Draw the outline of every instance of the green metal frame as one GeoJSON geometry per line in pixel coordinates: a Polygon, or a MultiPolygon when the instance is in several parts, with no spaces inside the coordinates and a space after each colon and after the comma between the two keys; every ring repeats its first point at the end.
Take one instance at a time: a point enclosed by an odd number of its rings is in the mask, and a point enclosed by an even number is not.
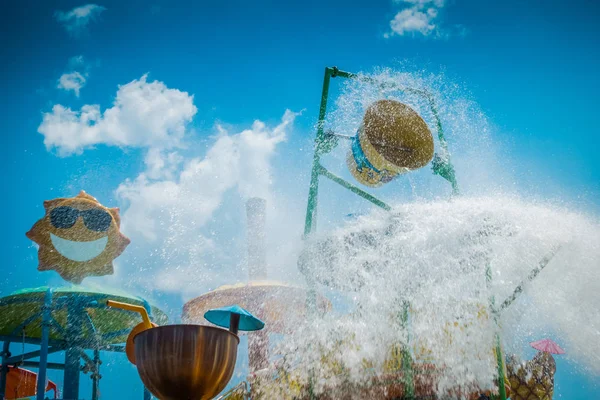
{"type": "MultiPolygon", "coordinates": [[[[496,332],[495,338],[496,356],[498,376],[498,387],[499,393],[498,397],[492,396],[493,399],[506,400],[507,398],[506,390],[504,385],[505,381],[504,364],[504,358],[502,350],[500,334],[496,332]]],[[[499,329],[499,313],[495,305],[495,297],[491,296],[489,300],[491,311],[496,325],[499,329]]],[[[486,266],[486,283],[488,288],[490,288],[492,280],[492,273],[491,266],[488,262],[486,266]]]]}
{"type": "Polygon", "coordinates": [[[400,86],[392,82],[381,81],[340,70],[336,67],[326,67],[324,77],[314,149],[312,170],[304,232],[305,236],[310,235],[316,228],[317,204],[318,197],[319,177],[322,176],[327,178],[358,195],[377,206],[386,210],[390,209],[389,205],[355,185],[335,175],[320,164],[321,156],[328,153],[338,145],[338,136],[326,133],[324,129],[330,83],[331,79],[337,77],[349,79],[356,79],[386,88],[394,89],[408,93],[420,95],[428,101],[434,120],[440,146],[441,154],[436,153],[432,162],[433,172],[450,182],[454,195],[459,193],[458,185],[455,176],[454,168],[450,160],[446,141],[434,96],[429,92],[418,89],[400,86]]]}
{"type": "MultiPolygon", "coordinates": [[[[442,177],[451,184],[453,196],[459,194],[459,190],[455,175],[455,171],[450,159],[446,141],[434,96],[427,91],[406,87],[401,87],[392,82],[381,81],[347,72],[341,71],[336,67],[326,67],[323,84],[315,142],[311,179],[308,198],[304,234],[306,238],[316,230],[319,180],[321,176],[325,177],[383,209],[390,210],[390,206],[364,190],[332,173],[321,165],[321,157],[334,149],[338,144],[339,135],[326,133],[324,129],[330,83],[331,78],[358,79],[385,88],[396,89],[407,93],[421,95],[428,101],[435,123],[441,154],[436,153],[432,162],[433,173],[442,177]]],[[[403,375],[407,389],[406,394],[407,399],[414,399],[414,384],[411,358],[409,350],[405,349],[402,352],[402,363],[403,375]]],[[[504,367],[500,336],[496,335],[496,351],[498,367],[498,377],[499,395],[496,400],[506,400],[504,367]]],[[[308,278],[309,291],[307,307],[316,306],[316,292],[312,280],[308,278]]],[[[408,303],[403,306],[401,320],[403,325],[408,324],[408,303]]],[[[490,297],[490,306],[496,323],[499,324],[494,298],[490,297]]],[[[492,277],[489,264],[486,270],[486,279],[489,286],[492,277]]]]}

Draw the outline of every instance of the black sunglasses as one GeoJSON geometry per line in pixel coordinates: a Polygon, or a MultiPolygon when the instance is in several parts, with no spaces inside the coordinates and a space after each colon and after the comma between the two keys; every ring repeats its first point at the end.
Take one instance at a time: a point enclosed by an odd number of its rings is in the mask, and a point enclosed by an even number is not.
{"type": "Polygon", "coordinates": [[[105,231],[109,228],[112,221],[112,216],[107,212],[100,209],[79,210],[68,206],[60,206],[52,210],[50,214],[50,220],[52,225],[57,228],[71,228],[76,222],[80,215],[82,218],[86,227],[91,230],[101,232],[105,231]]]}

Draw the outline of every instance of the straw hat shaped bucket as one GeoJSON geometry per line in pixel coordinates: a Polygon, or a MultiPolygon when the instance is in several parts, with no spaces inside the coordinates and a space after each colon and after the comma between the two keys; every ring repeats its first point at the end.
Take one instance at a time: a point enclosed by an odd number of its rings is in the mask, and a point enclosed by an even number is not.
{"type": "Polygon", "coordinates": [[[352,145],[347,157],[347,164],[351,173],[355,179],[364,185],[372,187],[378,187],[389,182],[399,174],[423,167],[433,159],[434,146],[432,134],[424,120],[409,106],[394,100],[379,100],[368,107],[358,132],[352,141],[352,145]]]}

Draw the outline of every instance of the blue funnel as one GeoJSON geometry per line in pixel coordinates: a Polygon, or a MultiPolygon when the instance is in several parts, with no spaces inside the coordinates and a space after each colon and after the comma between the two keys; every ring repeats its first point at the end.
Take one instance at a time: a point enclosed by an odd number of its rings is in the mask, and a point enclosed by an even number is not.
{"type": "Polygon", "coordinates": [[[238,305],[234,305],[210,310],[204,314],[204,318],[215,325],[230,329],[236,335],[238,330],[247,331],[254,331],[264,329],[264,322],[254,316],[249,312],[238,305]]]}

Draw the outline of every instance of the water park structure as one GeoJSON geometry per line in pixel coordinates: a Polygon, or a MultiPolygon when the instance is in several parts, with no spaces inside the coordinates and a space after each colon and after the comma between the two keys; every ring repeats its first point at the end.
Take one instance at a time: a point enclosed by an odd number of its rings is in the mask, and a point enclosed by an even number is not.
{"type": "MultiPolygon", "coordinates": [[[[528,364],[505,357],[499,330],[494,331],[493,344],[482,357],[492,357],[495,364],[495,379],[486,387],[453,388],[440,393],[438,384],[446,366],[428,362],[417,356],[414,344],[419,337],[410,337],[389,348],[384,368],[369,375],[368,384],[340,383],[336,380],[324,390],[316,390],[315,365],[328,362],[326,353],[311,365],[301,365],[292,370],[282,367],[273,359],[270,349],[271,337],[294,334],[300,320],[309,325],[319,316],[331,312],[334,303],[319,290],[324,286],[344,291],[344,284],[315,270],[302,255],[297,265],[306,280],[306,287],[268,280],[266,270],[265,219],[265,200],[253,198],[247,204],[249,278],[247,282],[233,282],[192,299],[184,305],[181,324],[168,325],[165,313],[141,298],[117,292],[99,292],[79,285],[85,277],[112,274],[112,260],[124,251],[130,241],[119,233],[119,212],[100,205],[94,198],[82,192],[78,197],[45,201],[46,214],[27,235],[39,245],[40,270],[56,269],[72,287],[24,289],[0,299],[0,338],[3,342],[0,398],[11,399],[35,395],[37,400],[46,399],[46,392],[35,388],[57,389],[47,378],[46,369],[64,370],[64,386],[60,392],[64,400],[80,400],[79,385],[81,372],[89,374],[93,382],[92,400],[99,399],[101,353],[107,351],[124,353],[129,361],[136,366],[144,388],[144,399],[155,397],[162,400],[218,399],[339,399],[362,398],[391,400],[400,399],[466,398],[471,399],[552,399],[555,365],[551,354],[562,354],[562,349],[548,339],[531,345],[541,352],[528,364]],[[249,378],[222,394],[233,375],[241,331],[248,331],[249,378]],[[39,345],[39,350],[12,355],[11,345],[39,345]],[[48,363],[48,354],[65,352],[64,364],[48,363]],[[33,379],[37,384],[27,392],[20,390],[33,379]],[[302,369],[306,379],[296,378],[294,372],[302,369]],[[22,367],[38,369],[37,375],[27,373],[22,367]]],[[[434,174],[448,182],[452,197],[461,195],[434,95],[426,91],[326,67],[320,103],[304,230],[305,240],[310,241],[316,233],[320,178],[324,177],[384,210],[391,211],[391,206],[360,187],[332,173],[320,162],[343,141],[350,142],[346,162],[353,179],[365,187],[376,188],[392,182],[400,176],[430,165],[434,174]],[[383,97],[369,103],[355,135],[325,130],[331,80],[336,78],[352,80],[421,97],[428,105],[435,135],[425,119],[409,106],[396,99],[383,97]]],[[[475,318],[498,324],[499,317],[550,262],[560,247],[547,253],[505,300],[489,295],[487,304],[475,304],[475,318]]],[[[395,323],[409,332],[413,311],[409,301],[399,303],[395,323]]],[[[491,286],[493,277],[487,265],[484,280],[491,286]]],[[[340,352],[353,341],[341,338],[339,345],[340,352]]],[[[376,370],[366,359],[365,370],[376,370]]],[[[464,323],[457,319],[455,328],[464,323]]]]}

